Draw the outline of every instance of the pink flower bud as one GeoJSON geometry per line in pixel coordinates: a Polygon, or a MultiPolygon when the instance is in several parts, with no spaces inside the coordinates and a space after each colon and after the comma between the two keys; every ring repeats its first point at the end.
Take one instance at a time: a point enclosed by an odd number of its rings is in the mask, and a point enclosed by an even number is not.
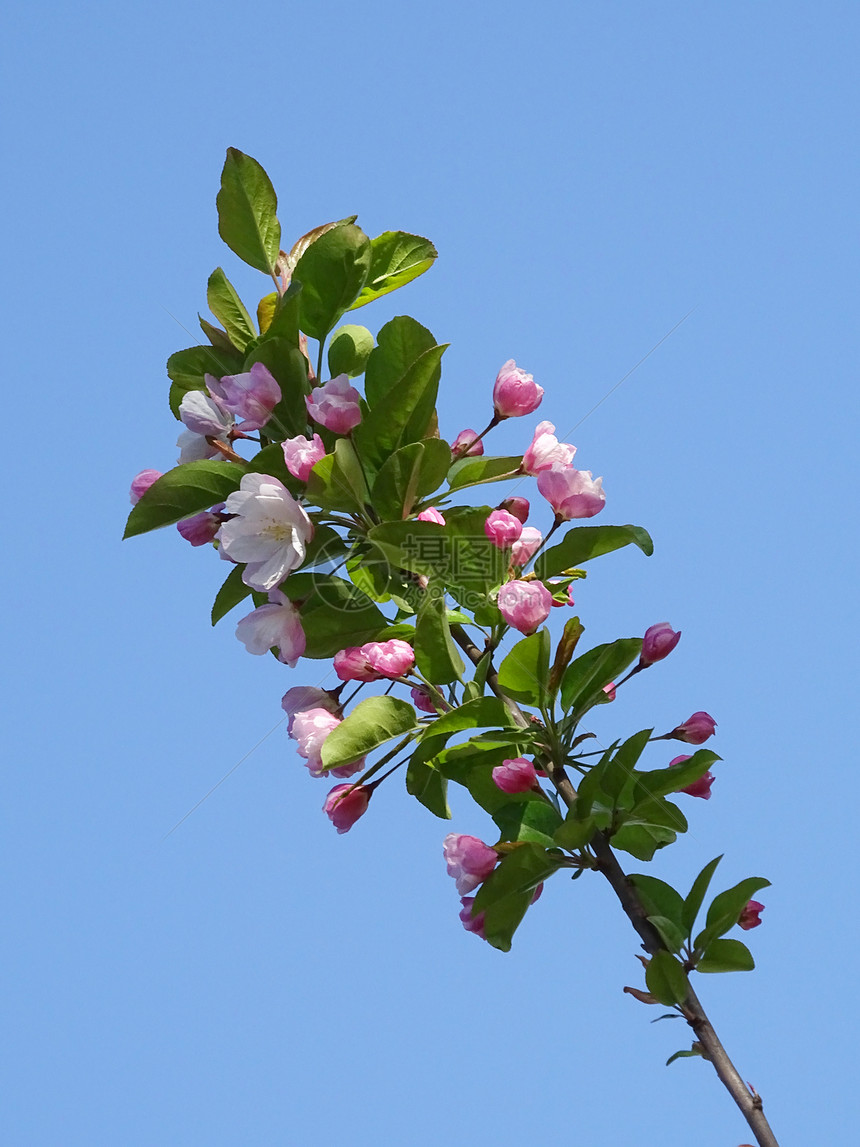
{"type": "Polygon", "coordinates": [[[437,710],[432,698],[427,689],[421,686],[416,686],[411,689],[411,697],[414,705],[419,711],[434,715],[437,715],[437,710]]]}
{"type": "Polygon", "coordinates": [[[379,680],[380,674],[371,666],[365,653],[363,647],[350,647],[335,654],[333,661],[334,670],[339,679],[344,682],[353,680],[365,682],[379,680]]]}
{"type": "Polygon", "coordinates": [[[283,449],[286,467],[290,473],[301,481],[307,482],[314,465],[325,456],[325,448],[319,435],[315,433],[310,441],[304,434],[283,441],[283,449]]]}
{"type": "Polygon", "coordinates": [[[504,510],[495,510],[485,519],[484,532],[491,542],[499,549],[509,549],[523,532],[523,524],[518,518],[504,510]]]}
{"type": "Polygon", "coordinates": [[[360,785],[353,787],[346,784],[341,784],[334,787],[328,794],[324,803],[323,810],[329,817],[339,834],[347,832],[366,811],[372,794],[372,790],[360,785]]]}
{"type": "Polygon", "coordinates": [[[504,499],[497,509],[506,510],[519,519],[521,523],[525,524],[528,518],[530,511],[530,505],[527,498],[515,496],[504,499]]]}
{"type": "Polygon", "coordinates": [[[707,713],[699,710],[682,724],[678,726],[668,735],[672,738],[677,739],[699,746],[715,733],[717,722],[707,713]]]}
{"type": "Polygon", "coordinates": [[[205,380],[210,393],[222,402],[223,406],[236,417],[243,420],[241,427],[242,431],[259,430],[265,425],[282,396],[280,387],[268,368],[262,363],[254,363],[248,372],[224,377],[219,380],[207,373],[205,380]]]}
{"type": "Polygon", "coordinates": [[[485,912],[480,912],[473,916],[472,909],[475,897],[461,897],[461,910],[459,914],[459,918],[463,925],[466,931],[478,935],[481,939],[486,939],[484,930],[485,920],[485,912]]]}
{"type": "MultiPolygon", "coordinates": [[[[703,799],[710,799],[711,794],[710,790],[716,778],[709,770],[702,777],[688,785],[676,791],[695,797],[703,799]]],[[[676,757],[669,762],[669,767],[674,767],[690,759],[690,754],[683,754],[676,757]]]]}
{"type": "Polygon", "coordinates": [[[525,526],[522,531],[520,537],[514,542],[511,553],[512,564],[521,568],[528,563],[540,547],[543,541],[541,531],[534,527],[525,526]]]}
{"type": "Polygon", "coordinates": [[[765,909],[765,905],[755,900],[750,900],[744,907],[738,920],[739,926],[746,931],[759,926],[762,922],[760,918],[760,913],[765,909]]]}
{"type": "Polygon", "coordinates": [[[514,580],[503,584],[498,593],[498,607],[507,624],[525,634],[531,634],[548,618],[552,607],[552,595],[542,582],[514,580]]]}
{"type": "Polygon", "coordinates": [[[429,507],[418,514],[416,520],[429,522],[444,526],[446,521],[442,514],[434,507],[429,507]]]}
{"type": "Polygon", "coordinates": [[[279,590],[271,590],[269,594],[269,603],[261,606],[239,621],[236,628],[236,637],[244,643],[248,652],[260,656],[273,648],[277,648],[279,660],[293,668],[305,650],[305,636],[299,612],[290,600],[279,590]]]}
{"type": "Polygon", "coordinates": [[[616,685],[613,681],[603,687],[603,691],[610,703],[616,699],[616,685]]]}
{"type": "Polygon", "coordinates": [[[564,520],[593,517],[603,509],[605,502],[605,494],[602,489],[602,478],[593,479],[591,471],[582,471],[569,467],[554,465],[549,469],[541,471],[538,476],[538,488],[550,504],[558,517],[564,520]]]}
{"type": "Polygon", "coordinates": [[[283,697],[281,705],[288,717],[288,733],[292,733],[295,718],[297,714],[303,711],[320,708],[334,714],[338,708],[337,698],[331,692],[312,686],[295,686],[288,690],[283,697]]]}
{"type": "Polygon", "coordinates": [[[415,662],[415,656],[412,646],[400,639],[391,639],[384,642],[374,642],[363,645],[361,650],[372,669],[383,676],[392,679],[402,677],[411,670],[415,662]]]}
{"type": "Polygon", "coordinates": [[[223,516],[216,510],[211,511],[204,511],[177,523],[177,529],[181,536],[193,546],[198,547],[213,542],[224,520],[223,516]]]}
{"type": "Polygon", "coordinates": [[[341,374],[313,390],[305,400],[310,417],[317,423],[337,434],[347,434],[359,424],[362,416],[359,403],[360,397],[359,393],[350,383],[347,374],[341,374]]]}
{"type": "Polygon", "coordinates": [[[523,458],[522,469],[526,474],[537,475],[555,465],[570,467],[577,448],[567,443],[560,443],[554,434],[555,427],[551,422],[545,421],[540,423],[536,429],[532,442],[525,452],[523,458]]]}
{"type": "Polygon", "coordinates": [[[477,438],[477,431],[470,429],[465,429],[458,434],[451,445],[452,455],[455,459],[462,456],[482,456],[484,452],[483,442],[477,438]]]}
{"type": "Polygon", "coordinates": [[[522,416],[533,412],[540,405],[544,390],[534,382],[532,375],[517,367],[514,359],[506,361],[498,373],[494,387],[493,397],[496,414],[503,418],[522,416]]]}
{"type": "Polygon", "coordinates": [[[130,489],[130,500],[132,505],[136,504],[149,487],[153,485],[156,480],[162,476],[162,472],[152,469],[147,469],[140,472],[133,478],[130,489]]]}
{"type": "Polygon", "coordinates": [[[493,781],[501,791],[511,794],[529,791],[537,784],[537,776],[533,763],[523,758],[505,759],[501,765],[493,768],[492,775],[493,781]]]}
{"type": "Polygon", "coordinates": [[[648,666],[663,659],[668,656],[679,642],[681,635],[680,631],[675,632],[667,622],[655,624],[648,628],[643,638],[640,665],[648,666]]]}
{"type": "MultiPolygon", "coordinates": [[[[316,707],[297,712],[291,722],[289,736],[296,741],[298,754],[306,760],[306,764],[311,776],[318,777],[327,775],[321,759],[322,746],[326,738],[341,723],[341,719],[323,707],[316,707]]],[[[329,770],[331,775],[342,778],[350,777],[364,768],[365,760],[361,759],[348,765],[329,770]]]]}
{"type": "Polygon", "coordinates": [[[443,840],[443,853],[447,866],[447,873],[455,879],[457,891],[461,896],[472,891],[486,879],[493,870],[499,858],[497,853],[479,839],[470,835],[449,833],[443,840]]]}

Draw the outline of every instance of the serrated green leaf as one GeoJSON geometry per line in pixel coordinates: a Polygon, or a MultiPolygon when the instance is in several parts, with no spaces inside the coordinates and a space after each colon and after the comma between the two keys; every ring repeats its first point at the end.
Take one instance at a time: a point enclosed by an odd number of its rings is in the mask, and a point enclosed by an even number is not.
{"type": "Polygon", "coordinates": [[[415,711],[407,702],[391,696],[369,697],[358,703],[353,711],[334,729],[327,735],[322,745],[321,754],[322,762],[325,769],[347,765],[353,763],[389,741],[417,729],[415,711]]]}
{"type": "Polygon", "coordinates": [[[384,461],[373,484],[372,503],[383,520],[399,520],[407,517],[412,513],[416,503],[436,491],[444,481],[450,460],[450,446],[440,439],[426,439],[420,442],[413,442],[395,451],[384,461]]]}
{"type": "Polygon", "coordinates": [[[682,923],[688,936],[692,933],[695,922],[714,873],[722,858],[722,854],[706,864],[696,878],[684,903],[684,910],[682,916],[682,923]]]}
{"type": "Polygon", "coordinates": [[[646,808],[649,798],[659,797],[678,792],[703,776],[710,766],[721,758],[710,750],[700,750],[690,756],[690,759],[674,766],[659,770],[653,770],[639,774],[635,796],[637,807],[640,803],[646,808]]]}
{"type": "Polygon", "coordinates": [[[551,646],[550,630],[543,628],[517,642],[504,659],[498,671],[499,684],[506,695],[519,702],[540,707],[546,702],[551,646]]]}
{"type": "Polygon", "coordinates": [[[475,485],[504,480],[517,474],[522,461],[522,456],[487,456],[471,457],[467,456],[454,463],[449,474],[449,485],[451,490],[457,490],[475,485]]]}
{"type": "Polygon", "coordinates": [[[478,890],[472,912],[485,912],[484,929],[485,937],[491,945],[503,951],[510,950],[512,936],[528,909],[537,886],[548,878],[558,869],[561,857],[536,844],[524,843],[505,856],[478,890]]]}
{"type": "Polygon", "coordinates": [[[352,583],[341,578],[319,572],[298,572],[290,575],[280,588],[291,600],[300,603],[301,619],[307,642],[305,656],[314,659],[331,657],[341,649],[371,641],[386,625],[386,618],[372,600],[352,583]]]}
{"type": "Polygon", "coordinates": [[[252,320],[234,287],[230,282],[222,268],[218,267],[210,275],[207,286],[207,303],[214,316],[220,321],[234,346],[244,353],[257,336],[252,320]]]}
{"type": "Polygon", "coordinates": [[[578,714],[583,713],[592,705],[605,686],[617,680],[640,654],[642,642],[640,638],[628,638],[597,646],[578,657],[567,667],[562,678],[561,691],[561,706],[566,711],[574,708],[578,714]]]}
{"type": "Polygon", "coordinates": [[[612,847],[627,852],[638,860],[651,861],[656,851],[674,842],[676,838],[676,832],[668,827],[639,822],[627,822],[612,835],[612,847]]]}
{"type": "Polygon", "coordinates": [[[356,309],[406,284],[428,270],[437,256],[437,251],[430,241],[422,237],[398,231],[388,231],[371,240],[371,264],[367,281],[359,296],[349,309],[356,309]]]}
{"type": "Polygon", "coordinates": [[[572,809],[566,817],[562,825],[555,831],[554,836],[555,843],[562,847],[571,851],[577,851],[590,841],[595,832],[595,827],[590,818],[578,818],[572,809]]]}
{"type": "Polygon", "coordinates": [[[337,440],[333,453],[325,455],[313,468],[307,483],[307,500],[325,510],[361,510],[369,498],[364,475],[354,447],[350,440],[342,438],[337,440]]]}
{"type": "Polygon", "coordinates": [[[640,527],[630,525],[618,526],[581,526],[570,529],[561,542],[540,555],[535,563],[535,571],[538,578],[543,579],[553,576],[594,558],[634,543],[648,556],[653,552],[653,544],[647,532],[640,527]]]}
{"type": "Polygon", "coordinates": [[[633,873],[627,877],[636,890],[638,897],[647,917],[658,916],[668,918],[679,931],[683,929],[684,900],[672,886],[661,880],[650,875],[633,873]]]}
{"type": "Polygon", "coordinates": [[[447,800],[447,779],[429,763],[421,759],[420,755],[413,754],[407,767],[406,780],[407,792],[414,796],[427,808],[437,816],[443,819],[451,819],[451,813],[447,800]]]}
{"type": "Polygon", "coordinates": [[[371,242],[361,229],[350,223],[335,225],[321,234],[306,249],[296,265],[293,277],[301,283],[303,288],[300,304],[300,326],[305,333],[318,340],[324,340],[344,312],[349,308],[363,288],[369,272],[371,259],[371,242]]]}
{"type": "Polygon", "coordinates": [[[198,314],[198,321],[201,329],[213,346],[223,350],[229,354],[237,351],[237,349],[232,343],[227,333],[209,322],[202,316],[198,314]]]}
{"type": "MultiPolygon", "coordinates": [[[[378,332],[377,345],[370,354],[365,371],[365,394],[368,404],[373,407],[384,401],[385,397],[405,375],[418,359],[438,344],[429,330],[409,316],[397,316],[384,325],[378,332]]],[[[437,384],[442,373],[440,367],[436,379],[437,384]]]]}
{"type": "Polygon", "coordinates": [[[521,802],[509,802],[503,805],[492,814],[494,820],[499,829],[502,841],[526,841],[540,844],[546,847],[553,847],[555,843],[554,835],[561,825],[561,817],[554,807],[544,800],[540,798],[521,802]]]}
{"type": "Polygon", "coordinates": [[[755,967],[754,959],[748,948],[741,941],[731,938],[717,938],[710,943],[697,963],[695,968],[698,972],[715,974],[736,971],[752,971],[755,967]]]}
{"type": "Polygon", "coordinates": [[[223,501],[239,487],[245,468],[235,463],[205,460],[186,463],[167,472],[148,488],[129,515],[123,537],[127,538],[170,525],[223,501]]]}
{"type": "Polygon", "coordinates": [[[219,221],[218,227],[221,238],[246,263],[262,272],[273,273],[278,259],[280,240],[280,225],[277,219],[277,198],[269,177],[257,161],[235,148],[228,148],[221,179],[221,187],[216,199],[219,221]]]}
{"type": "Polygon", "coordinates": [[[386,393],[384,401],[372,405],[368,414],[352,433],[362,455],[376,469],[380,468],[392,452],[410,443],[424,438],[435,407],[440,373],[440,361],[448,345],[430,347],[409,367],[403,375],[386,393]]]}
{"type": "Polygon", "coordinates": [[[429,727],[431,735],[450,734],[472,728],[504,728],[514,724],[510,711],[501,700],[495,697],[481,697],[443,715],[429,727]]]}
{"type": "Polygon", "coordinates": [[[649,962],[645,975],[647,990],[661,1003],[665,1005],[682,1004],[686,998],[689,988],[683,967],[679,961],[668,952],[661,950],[654,954],[649,962]]]}
{"type": "Polygon", "coordinates": [[[425,678],[433,684],[445,684],[462,679],[464,665],[450,632],[444,594],[435,586],[430,584],[419,609],[415,630],[415,651],[417,666],[425,678]]]}

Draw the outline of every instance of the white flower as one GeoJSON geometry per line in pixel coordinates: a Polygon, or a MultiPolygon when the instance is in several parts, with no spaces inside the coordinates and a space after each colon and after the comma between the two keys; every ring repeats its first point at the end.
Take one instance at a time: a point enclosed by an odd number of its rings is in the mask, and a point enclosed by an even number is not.
{"type": "Polygon", "coordinates": [[[225,513],[237,515],[222,526],[218,536],[226,556],[238,563],[247,563],[242,576],[244,583],[260,591],[271,591],[304,561],[307,545],[313,534],[313,526],[307,514],[281,482],[269,475],[254,473],[243,476],[239,490],[229,495],[225,505],[225,513]]]}
{"type": "Polygon", "coordinates": [[[265,654],[269,649],[278,648],[279,659],[293,668],[305,651],[305,636],[298,611],[289,599],[279,589],[269,592],[269,603],[259,607],[238,622],[236,630],[236,637],[244,643],[248,652],[258,655],[265,654]]]}

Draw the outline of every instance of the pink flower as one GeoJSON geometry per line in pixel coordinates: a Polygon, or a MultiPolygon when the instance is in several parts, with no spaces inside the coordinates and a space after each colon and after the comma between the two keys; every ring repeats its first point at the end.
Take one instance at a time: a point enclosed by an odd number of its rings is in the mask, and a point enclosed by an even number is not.
{"type": "Polygon", "coordinates": [[[305,400],[310,417],[319,424],[337,434],[347,434],[359,424],[362,417],[359,403],[360,398],[359,391],[352,387],[346,374],[341,374],[321,386],[314,388],[311,394],[305,400]]]}
{"type": "Polygon", "coordinates": [[[482,441],[477,438],[477,431],[470,429],[465,429],[458,434],[451,445],[452,455],[455,459],[462,456],[482,456],[484,453],[484,446],[482,441]]]}
{"type": "Polygon", "coordinates": [[[494,387],[493,397],[496,414],[502,418],[521,416],[531,413],[539,406],[545,391],[534,382],[532,375],[517,367],[514,359],[506,361],[498,373],[494,387]]]}
{"type": "Polygon", "coordinates": [[[519,519],[521,523],[525,524],[528,518],[530,511],[530,505],[527,498],[515,496],[504,499],[497,509],[506,510],[519,519]]]}
{"type": "Polygon", "coordinates": [[[286,467],[290,473],[301,481],[307,482],[314,465],[325,456],[325,448],[319,435],[315,433],[311,441],[302,434],[284,441],[283,446],[286,467]]]}
{"type": "Polygon", "coordinates": [[[538,528],[525,526],[519,538],[513,545],[511,555],[512,564],[522,568],[534,555],[540,547],[543,541],[543,536],[538,528]]]}
{"type": "Polygon", "coordinates": [[[484,525],[484,531],[489,540],[499,549],[508,549],[518,540],[523,531],[522,522],[512,514],[504,510],[494,510],[487,518],[484,525]]]}
{"type": "Polygon", "coordinates": [[[616,698],[616,685],[613,681],[603,687],[603,691],[606,695],[607,700],[612,703],[616,698]]]}
{"type": "Polygon", "coordinates": [[[414,706],[420,711],[434,715],[437,715],[437,709],[431,696],[427,689],[422,686],[416,686],[411,689],[411,696],[414,706]]]}
{"type": "Polygon", "coordinates": [[[269,649],[278,648],[278,659],[293,668],[305,650],[305,636],[299,612],[288,598],[279,590],[271,590],[269,594],[269,603],[261,606],[239,621],[236,628],[236,637],[244,643],[248,652],[257,655],[265,654],[269,649]]]}
{"type": "MultiPolygon", "coordinates": [[[[710,799],[711,795],[710,790],[716,777],[708,770],[701,778],[676,791],[695,797],[703,799],[710,799]]],[[[669,762],[669,767],[674,767],[690,759],[690,754],[683,754],[676,757],[669,762]]]]}
{"type": "Polygon", "coordinates": [[[573,586],[572,584],[568,586],[567,595],[567,605],[571,607],[575,607],[575,602],[573,594],[573,586]]]}
{"type": "Polygon", "coordinates": [[[327,796],[323,806],[323,810],[332,822],[340,835],[347,832],[366,811],[372,794],[372,789],[359,785],[353,787],[346,784],[341,784],[334,787],[327,796]]]}
{"type": "Polygon", "coordinates": [[[679,642],[681,635],[680,631],[675,632],[667,622],[655,624],[648,628],[643,638],[640,665],[648,666],[663,659],[668,656],[679,642]]]}
{"type": "Polygon", "coordinates": [[[538,488],[553,508],[558,518],[565,520],[593,517],[603,509],[605,502],[605,494],[602,489],[602,478],[593,479],[591,471],[582,471],[556,464],[538,474],[538,488]]]}
{"type": "Polygon", "coordinates": [[[744,907],[738,920],[739,926],[746,931],[759,926],[762,922],[760,918],[760,913],[765,909],[765,905],[755,900],[750,900],[744,907]]]}
{"type": "Polygon", "coordinates": [[[149,487],[153,485],[156,480],[162,476],[162,472],[152,469],[147,469],[140,472],[133,478],[130,489],[130,500],[132,505],[136,504],[149,487]]]}
{"type": "Polygon", "coordinates": [[[318,707],[297,712],[292,720],[289,734],[297,743],[297,753],[305,759],[311,776],[316,777],[327,775],[328,771],[334,777],[347,778],[364,769],[365,758],[361,758],[356,762],[326,771],[323,767],[321,756],[322,746],[329,734],[341,723],[341,719],[322,707],[318,707]]]}
{"type": "Polygon", "coordinates": [[[497,852],[472,835],[448,833],[443,842],[443,853],[447,866],[447,873],[455,879],[457,892],[462,896],[478,887],[492,872],[499,859],[497,852]]]}
{"type": "Polygon", "coordinates": [[[224,520],[223,516],[220,511],[224,508],[224,503],[210,511],[204,511],[183,520],[177,523],[177,529],[181,536],[194,547],[205,545],[213,542],[224,520]]]}
{"type": "Polygon", "coordinates": [[[229,412],[221,400],[201,390],[189,390],[184,394],[179,407],[179,418],[193,435],[223,439],[228,438],[234,426],[235,420],[233,414],[229,412]]]}
{"type": "Polygon", "coordinates": [[[523,758],[505,759],[501,765],[492,769],[492,777],[494,782],[503,792],[511,794],[524,792],[533,788],[537,783],[537,776],[533,763],[523,758]]]}
{"type": "Polygon", "coordinates": [[[220,528],[219,540],[228,557],[239,563],[247,563],[241,578],[245,584],[262,591],[272,590],[304,561],[308,543],[313,535],[313,526],[306,512],[279,480],[269,475],[253,473],[242,476],[239,490],[229,495],[225,504],[226,512],[235,516],[220,528]]]}
{"type": "Polygon", "coordinates": [[[261,429],[269,419],[275,406],[281,401],[281,389],[269,370],[263,363],[255,363],[247,372],[219,379],[207,374],[205,380],[210,393],[222,402],[223,406],[236,417],[243,420],[241,430],[246,431],[261,429]]]}
{"type": "Polygon", "coordinates": [[[421,521],[429,522],[444,526],[446,523],[444,516],[434,507],[429,507],[418,514],[416,520],[421,521]]]}
{"type": "Polygon", "coordinates": [[[566,443],[560,443],[554,434],[555,427],[549,420],[538,424],[532,442],[525,452],[523,458],[522,469],[526,474],[535,475],[556,465],[569,467],[576,451],[575,447],[566,443]]]}
{"type": "Polygon", "coordinates": [[[415,662],[415,656],[412,646],[405,641],[398,639],[391,639],[387,641],[367,643],[361,647],[361,652],[366,658],[371,667],[384,677],[395,679],[403,676],[411,670],[415,662]]]}
{"type": "Polygon", "coordinates": [[[322,709],[328,712],[336,712],[338,705],[336,697],[331,693],[318,687],[306,686],[295,686],[288,690],[283,697],[281,705],[289,719],[288,728],[288,733],[292,732],[296,715],[303,711],[311,709],[322,709]]]}
{"type": "Polygon", "coordinates": [[[461,910],[459,914],[459,918],[463,925],[466,931],[478,935],[481,939],[486,939],[484,930],[485,920],[485,912],[480,912],[473,916],[472,909],[475,897],[461,897],[461,910]]]}
{"type": "Polygon", "coordinates": [[[345,682],[354,680],[365,682],[379,680],[380,675],[370,664],[363,647],[349,647],[334,654],[333,665],[336,674],[340,680],[345,682]]]}
{"type": "Polygon", "coordinates": [[[498,593],[498,607],[506,623],[525,634],[533,633],[549,616],[552,606],[552,595],[542,582],[514,580],[503,584],[498,593]]]}
{"type": "Polygon", "coordinates": [[[672,738],[678,739],[694,745],[699,745],[703,743],[714,734],[717,722],[707,713],[702,711],[697,711],[682,724],[678,726],[668,735],[672,738]]]}

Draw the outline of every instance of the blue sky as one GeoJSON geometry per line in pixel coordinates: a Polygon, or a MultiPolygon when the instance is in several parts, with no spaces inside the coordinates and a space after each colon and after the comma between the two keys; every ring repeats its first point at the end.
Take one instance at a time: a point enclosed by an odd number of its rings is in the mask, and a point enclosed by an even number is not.
{"type": "MultiPolygon", "coordinates": [[[[462,931],[440,844],[448,829],[481,835],[487,822],[460,799],[447,826],[388,784],[350,835],[337,836],[319,810],[326,786],[307,777],[277,721],[286,685],[319,681],[319,664],[291,671],[246,654],[227,623],[212,631],[207,612],[224,567],[168,531],[120,544],[131,475],[172,465],[177,428],[166,407],[166,356],[191,343],[209,272],[220,263],[250,297],[259,284],[218,240],[213,199],[227,145],[257,156],[275,181],[286,236],[354,212],[370,234],[396,227],[432,237],[441,259],[424,279],[362,313],[373,330],[404,309],[448,342],[440,413],[444,433],[483,423],[497,367],[512,355],[547,389],[540,415],[574,432],[578,464],[605,477],[606,520],[646,525],[657,543],[653,558],[625,552],[597,561],[576,602],[592,644],[668,620],[685,635],[672,657],[599,715],[606,736],[713,712],[722,763],[710,802],[688,802],[692,831],[655,869],[681,886],[720,851],[722,887],[752,873],[770,877],[763,926],[748,936],[759,966],[754,974],[702,979],[702,996],[742,1073],[761,1092],[781,1143],[840,1142],[858,1118],[849,1038],[857,1023],[848,955],[857,943],[852,737],[855,700],[858,180],[856,62],[860,14],[854,4],[452,4],[211,4],[157,1],[139,6],[34,4],[6,14],[4,43],[6,276],[2,289],[9,377],[6,740],[3,816],[5,1141],[11,1145],[330,1144],[569,1141],[734,1147],[749,1135],[704,1062],[662,1063],[684,1038],[620,991],[638,980],[634,934],[600,882],[554,880],[504,956],[462,931]],[[688,319],[593,413],[581,419],[689,311],[688,319]],[[251,750],[249,758],[168,838],[165,833],[251,750]]],[[[524,448],[532,423],[498,430],[498,453],[524,448]]]]}

